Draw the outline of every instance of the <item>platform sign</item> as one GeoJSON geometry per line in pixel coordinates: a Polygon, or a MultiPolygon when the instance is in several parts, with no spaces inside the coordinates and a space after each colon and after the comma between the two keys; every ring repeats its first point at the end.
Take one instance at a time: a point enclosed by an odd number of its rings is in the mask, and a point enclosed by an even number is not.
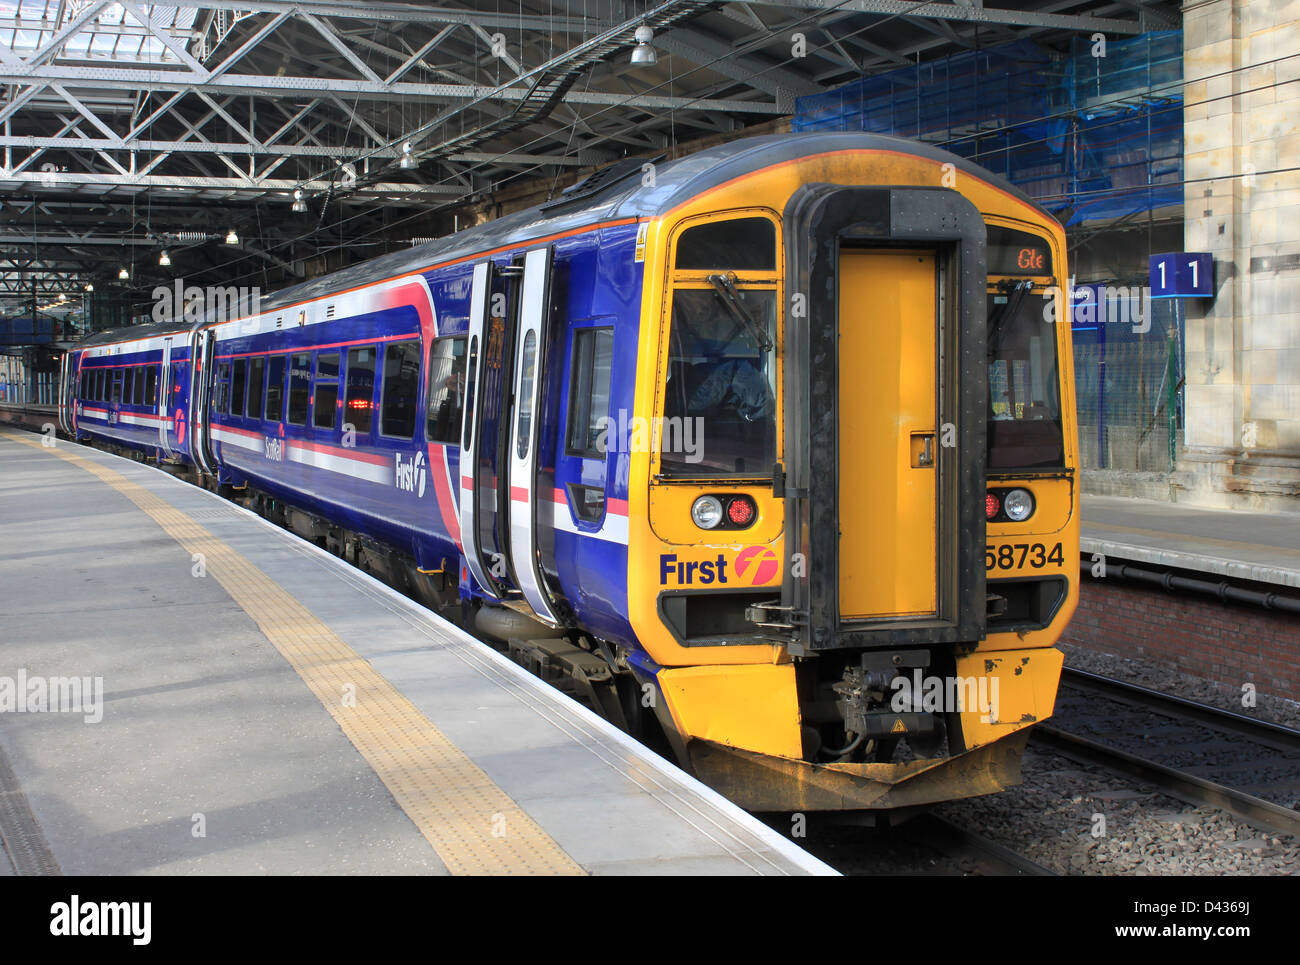
{"type": "Polygon", "coordinates": [[[1210,253],[1176,252],[1149,256],[1149,282],[1152,298],[1213,297],[1213,258],[1210,253]]]}

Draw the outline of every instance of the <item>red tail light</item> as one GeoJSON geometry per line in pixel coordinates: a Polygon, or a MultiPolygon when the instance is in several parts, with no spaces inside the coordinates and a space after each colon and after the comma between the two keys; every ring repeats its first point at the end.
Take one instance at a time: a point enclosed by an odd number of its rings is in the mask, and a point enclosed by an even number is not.
{"type": "Polygon", "coordinates": [[[1001,507],[999,497],[993,493],[986,493],[986,520],[992,520],[999,514],[1001,507]]]}
{"type": "Polygon", "coordinates": [[[750,525],[755,518],[756,510],[754,503],[747,497],[735,497],[727,504],[727,517],[731,524],[742,527],[750,525]]]}

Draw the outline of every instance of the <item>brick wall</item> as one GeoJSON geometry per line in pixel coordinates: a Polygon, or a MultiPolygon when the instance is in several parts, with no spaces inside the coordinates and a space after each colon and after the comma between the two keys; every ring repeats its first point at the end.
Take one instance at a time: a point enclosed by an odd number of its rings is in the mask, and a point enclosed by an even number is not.
{"type": "Polygon", "coordinates": [[[1300,616],[1220,601],[1210,596],[1175,593],[1139,583],[1089,579],[1086,575],[1081,585],[1078,609],[1061,642],[1105,653],[1139,659],[1211,681],[1237,692],[1243,683],[1254,682],[1259,694],[1294,700],[1300,699],[1300,616]]]}

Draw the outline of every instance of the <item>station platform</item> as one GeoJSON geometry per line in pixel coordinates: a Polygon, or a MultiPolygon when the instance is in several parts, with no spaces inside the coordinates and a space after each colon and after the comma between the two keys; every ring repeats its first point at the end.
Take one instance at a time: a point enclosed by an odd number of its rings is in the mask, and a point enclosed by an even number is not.
{"type": "Polygon", "coordinates": [[[1109,496],[1083,495],[1081,501],[1082,514],[1080,548],[1084,562],[1099,553],[1109,558],[1190,570],[1244,580],[1300,588],[1300,515],[1208,509],[1154,500],[1109,496]]]}
{"type": "Polygon", "coordinates": [[[495,651],[369,576],[235,505],[153,468],[63,441],[46,448],[40,436],[0,427],[0,873],[153,874],[834,874],[828,866],[495,651]]]}

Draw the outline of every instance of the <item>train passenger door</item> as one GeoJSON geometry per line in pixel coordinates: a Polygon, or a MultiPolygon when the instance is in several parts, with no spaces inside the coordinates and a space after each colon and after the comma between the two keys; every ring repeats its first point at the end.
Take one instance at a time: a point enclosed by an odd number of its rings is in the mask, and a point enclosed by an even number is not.
{"type": "Polygon", "coordinates": [[[474,265],[472,280],[466,363],[466,392],[459,464],[459,519],[463,550],[470,573],[487,595],[500,600],[506,593],[501,581],[505,574],[499,551],[490,543],[484,546],[482,525],[485,518],[495,517],[496,490],[499,483],[496,472],[493,410],[499,410],[505,315],[493,317],[492,303],[498,280],[498,268],[492,261],[474,265]],[[480,458],[485,449],[489,454],[489,459],[480,458]]]}
{"type": "Polygon", "coordinates": [[[67,435],[75,436],[75,430],[72,423],[74,402],[76,395],[76,388],[74,384],[74,377],[75,373],[72,365],[73,355],[72,351],[65,351],[60,361],[60,370],[58,390],[58,419],[60,426],[67,435]]]}
{"type": "Polygon", "coordinates": [[[553,247],[528,251],[524,260],[515,363],[515,384],[510,422],[508,523],[510,538],[510,553],[515,581],[536,614],[554,623],[557,619],[538,557],[538,507],[543,495],[538,488],[538,458],[540,443],[542,386],[546,363],[547,324],[549,319],[550,287],[553,247]]]}
{"type": "Polygon", "coordinates": [[[168,437],[169,432],[168,409],[170,393],[169,391],[171,372],[170,362],[172,337],[165,337],[163,345],[158,383],[156,412],[158,416],[158,426],[160,447],[166,455],[171,449],[168,437]]]}
{"type": "Polygon", "coordinates": [[[210,415],[212,372],[215,347],[215,337],[212,329],[201,329],[193,333],[191,341],[191,361],[189,407],[191,426],[191,454],[196,464],[203,473],[212,475],[216,461],[211,446],[210,415]]]}

